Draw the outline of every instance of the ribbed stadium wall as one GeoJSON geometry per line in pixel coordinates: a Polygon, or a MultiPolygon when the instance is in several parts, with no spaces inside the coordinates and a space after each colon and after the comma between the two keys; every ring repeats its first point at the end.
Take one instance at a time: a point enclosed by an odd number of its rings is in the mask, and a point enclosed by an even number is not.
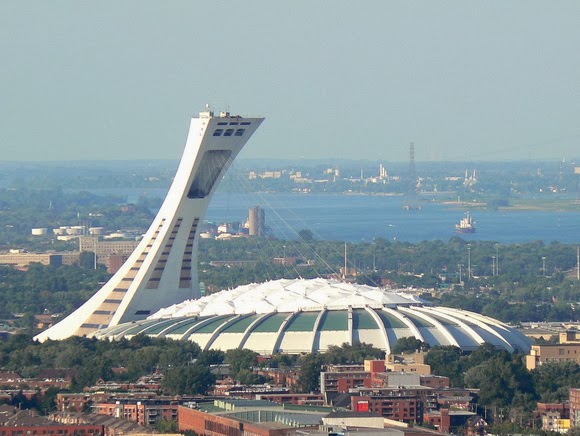
{"type": "Polygon", "coordinates": [[[227,350],[237,348],[247,348],[262,354],[324,352],[329,346],[362,342],[389,352],[394,346],[398,339],[412,336],[432,346],[456,346],[465,351],[472,351],[484,343],[489,343],[500,350],[529,352],[531,341],[514,328],[491,318],[467,311],[456,309],[413,304],[405,305],[383,306],[289,312],[274,312],[259,314],[229,314],[200,317],[195,316],[155,319],[120,325],[96,332],[95,337],[112,339],[127,338],[140,334],[195,342],[203,349],[227,350]]]}

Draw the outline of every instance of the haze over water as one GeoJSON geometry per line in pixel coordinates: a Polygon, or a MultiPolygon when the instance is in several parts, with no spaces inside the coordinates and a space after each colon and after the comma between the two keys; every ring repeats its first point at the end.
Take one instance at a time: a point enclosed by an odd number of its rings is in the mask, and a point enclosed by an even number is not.
{"type": "MultiPolygon", "coordinates": [[[[282,218],[297,232],[303,229],[310,229],[319,239],[342,240],[352,242],[369,241],[378,238],[416,243],[425,240],[439,240],[446,241],[455,236],[474,241],[483,240],[504,243],[520,243],[541,240],[547,243],[555,241],[566,243],[578,243],[580,239],[580,216],[576,212],[524,210],[504,211],[471,210],[477,225],[477,233],[457,235],[455,225],[464,215],[466,211],[438,203],[423,203],[421,211],[408,211],[402,210],[402,197],[358,195],[333,195],[267,194],[262,197],[268,204],[260,204],[266,211],[266,222],[279,237],[288,238],[296,237],[291,231],[283,227],[282,218]]],[[[230,195],[218,193],[213,200],[206,217],[209,221],[235,220],[245,219],[248,214],[244,196],[230,195]]]]}
{"type": "MultiPolygon", "coordinates": [[[[376,238],[416,243],[426,240],[438,240],[447,241],[455,235],[469,241],[493,241],[505,244],[530,242],[539,240],[548,243],[555,241],[571,244],[580,243],[580,213],[567,211],[511,210],[492,211],[474,208],[471,212],[476,222],[477,230],[475,234],[456,234],[455,225],[465,215],[465,210],[439,203],[422,203],[421,211],[406,211],[402,209],[403,199],[399,196],[344,195],[276,193],[262,194],[217,192],[212,199],[205,220],[217,223],[246,221],[249,207],[260,205],[266,212],[266,224],[271,230],[273,236],[284,239],[297,238],[296,233],[303,229],[311,230],[317,239],[332,240],[342,240],[350,242],[371,242],[376,238]]],[[[93,190],[97,193],[107,193],[126,196],[129,202],[136,202],[141,195],[164,198],[166,191],[162,189],[145,191],[137,189],[93,190]]]]}

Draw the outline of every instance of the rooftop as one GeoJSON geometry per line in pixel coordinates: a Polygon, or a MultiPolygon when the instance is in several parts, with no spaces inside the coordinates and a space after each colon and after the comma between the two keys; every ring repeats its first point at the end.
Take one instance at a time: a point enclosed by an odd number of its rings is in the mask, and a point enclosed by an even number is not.
{"type": "Polygon", "coordinates": [[[319,278],[315,279],[284,279],[240,286],[232,290],[226,290],[195,300],[189,300],[160,310],[149,318],[156,318],[194,316],[205,316],[255,313],[259,314],[275,312],[318,311],[322,309],[341,309],[351,307],[381,307],[387,305],[400,305],[427,304],[416,296],[405,293],[404,290],[390,291],[370,286],[347,283],[335,280],[319,278]]]}

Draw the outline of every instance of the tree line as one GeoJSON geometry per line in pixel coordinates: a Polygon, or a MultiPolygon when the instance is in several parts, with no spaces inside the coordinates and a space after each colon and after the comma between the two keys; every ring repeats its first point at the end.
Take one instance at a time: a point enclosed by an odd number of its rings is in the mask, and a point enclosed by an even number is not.
{"type": "MultiPolygon", "coordinates": [[[[95,385],[96,381],[134,382],[143,376],[158,373],[162,374],[162,388],[165,393],[173,395],[195,395],[206,394],[209,388],[215,384],[216,376],[211,369],[213,365],[227,364],[229,376],[243,384],[261,384],[269,379],[252,371],[259,366],[257,353],[247,349],[217,350],[201,350],[197,344],[189,341],[179,341],[163,338],[153,338],[143,335],[112,341],[101,341],[93,338],[73,337],[60,341],[35,342],[30,335],[20,334],[12,336],[7,342],[0,342],[0,369],[16,372],[23,377],[34,378],[47,369],[71,369],[75,374],[69,392],[81,392],[86,387],[95,385]],[[124,371],[114,371],[121,367],[124,371]]],[[[366,358],[384,358],[384,352],[364,344],[329,347],[328,354],[294,355],[275,355],[261,365],[279,368],[301,367],[303,371],[299,381],[299,391],[307,391],[316,388],[315,383],[319,382],[320,365],[324,363],[361,363],[366,358]]],[[[23,396],[17,396],[12,401],[28,407],[36,407],[43,411],[55,408],[54,399],[59,390],[51,389],[47,394],[50,399],[39,397],[36,403],[23,403],[23,396]]]]}
{"type": "MultiPolygon", "coordinates": [[[[392,287],[411,287],[424,289],[423,298],[434,303],[472,311],[491,316],[505,322],[517,323],[527,321],[567,321],[579,319],[577,297],[580,293],[580,281],[576,280],[576,246],[558,243],[546,244],[539,242],[509,245],[501,245],[490,242],[477,242],[469,244],[460,238],[454,238],[447,243],[440,241],[426,241],[416,244],[378,239],[371,243],[347,244],[352,268],[356,268],[358,274],[351,279],[359,283],[377,286],[387,284],[392,287]],[[494,271],[492,255],[499,257],[499,268],[494,271]],[[471,271],[467,271],[467,254],[469,248],[471,271]],[[549,267],[542,268],[544,259],[548,259],[549,267]],[[457,268],[463,264],[461,277],[457,268]]],[[[311,237],[301,240],[237,239],[229,241],[201,240],[199,248],[199,277],[209,293],[246,284],[284,278],[311,278],[325,276],[340,276],[340,269],[344,264],[344,241],[319,241],[311,237]],[[215,267],[210,265],[211,260],[226,261],[249,260],[254,264],[242,266],[215,267]],[[290,258],[297,258],[297,264],[287,265],[273,262],[284,255],[290,258]]],[[[102,268],[94,269],[91,255],[84,252],[78,265],[46,266],[32,263],[27,271],[20,271],[8,266],[0,266],[0,318],[10,318],[13,314],[70,313],[98,289],[111,276],[102,268]]]]}
{"type": "MultiPolygon", "coordinates": [[[[579,318],[577,297],[580,293],[580,281],[576,280],[577,247],[569,244],[537,242],[505,245],[492,242],[479,242],[469,243],[457,236],[448,241],[426,241],[416,244],[378,239],[370,243],[348,243],[349,266],[358,272],[352,279],[358,283],[378,286],[385,284],[395,287],[433,288],[435,293],[425,291],[424,298],[434,303],[478,312],[507,322],[540,321],[567,321],[579,318]]],[[[309,278],[330,275],[341,276],[340,269],[344,264],[344,241],[321,241],[310,237],[300,240],[239,239],[228,241],[203,240],[200,244],[200,278],[209,289],[218,290],[230,288],[238,285],[282,278],[309,278]],[[254,266],[210,267],[210,260],[254,260],[254,266]],[[282,265],[272,262],[283,254],[303,261],[311,260],[314,264],[282,265]]]]}

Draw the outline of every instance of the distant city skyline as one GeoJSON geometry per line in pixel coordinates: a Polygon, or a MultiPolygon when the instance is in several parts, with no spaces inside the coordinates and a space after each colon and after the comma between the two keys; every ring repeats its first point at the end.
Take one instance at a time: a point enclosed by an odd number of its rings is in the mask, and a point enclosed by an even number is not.
{"type": "Polygon", "coordinates": [[[1,2],[0,7],[0,52],[4,61],[0,73],[0,161],[42,161],[112,159],[178,159],[184,147],[189,120],[209,103],[216,111],[227,109],[245,116],[266,116],[260,132],[250,141],[240,158],[327,159],[336,158],[407,162],[409,142],[414,142],[416,161],[473,161],[529,159],[574,160],[580,158],[580,82],[579,31],[580,3],[572,1],[486,2],[370,1],[356,2],[269,2],[264,0],[240,3],[135,1],[85,3],[60,0],[49,2],[1,2]]]}

